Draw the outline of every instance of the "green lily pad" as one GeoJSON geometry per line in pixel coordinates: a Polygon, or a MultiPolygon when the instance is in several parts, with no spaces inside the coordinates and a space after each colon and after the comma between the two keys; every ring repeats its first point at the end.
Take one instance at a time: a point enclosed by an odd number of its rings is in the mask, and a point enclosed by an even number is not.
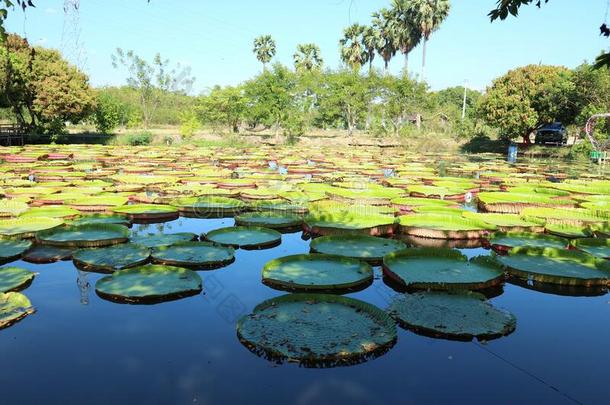
{"type": "Polygon", "coordinates": [[[4,220],[0,220],[0,235],[5,237],[28,238],[34,237],[38,231],[50,230],[59,227],[64,223],[63,219],[55,218],[25,218],[19,217],[19,218],[4,220]]]}
{"type": "Polygon", "coordinates": [[[234,249],[230,247],[220,246],[210,242],[192,242],[179,242],[169,246],[156,247],[152,253],[153,261],[163,264],[188,267],[203,268],[215,268],[226,265],[234,261],[234,249]]]}
{"type": "Polygon", "coordinates": [[[66,226],[61,228],[38,232],[36,235],[36,241],[42,244],[64,247],[102,247],[127,242],[129,234],[129,229],[121,225],[107,224],[90,224],[92,225],[66,226]]]}
{"type": "Polygon", "coordinates": [[[304,221],[306,230],[313,234],[322,235],[365,234],[363,235],[379,236],[390,235],[394,234],[395,218],[389,215],[382,215],[374,213],[358,213],[346,211],[338,211],[334,212],[329,212],[313,213],[307,216],[304,221]]]}
{"type": "Polygon", "coordinates": [[[248,227],[236,226],[217,229],[210,232],[202,236],[203,239],[216,243],[237,248],[242,248],[246,249],[272,247],[281,243],[281,234],[274,230],[261,227],[248,227]]]}
{"type": "Polygon", "coordinates": [[[488,224],[479,220],[465,218],[458,215],[451,214],[417,213],[419,214],[404,215],[399,217],[399,229],[401,233],[409,235],[437,239],[479,239],[485,236],[491,231],[496,229],[495,225],[488,224]]]}
{"type": "Polygon", "coordinates": [[[96,286],[96,291],[100,297],[114,301],[131,303],[162,302],[198,294],[202,291],[202,279],[196,272],[184,268],[162,265],[146,265],[116,272],[97,281],[96,286]]]}
{"type": "Polygon", "coordinates": [[[496,233],[491,236],[489,240],[490,245],[496,250],[507,251],[514,247],[525,246],[546,248],[544,247],[549,247],[561,249],[566,247],[568,244],[568,240],[557,236],[545,234],[518,232],[508,232],[506,233],[496,233]]]}
{"type": "Polygon", "coordinates": [[[25,252],[32,247],[32,242],[25,240],[16,240],[8,239],[4,240],[0,239],[0,262],[6,263],[14,260],[18,258],[25,252]]]}
{"type": "Polygon", "coordinates": [[[36,274],[28,270],[17,267],[4,267],[0,269],[0,293],[5,293],[7,292],[20,290],[31,283],[36,274]]]}
{"type": "Polygon", "coordinates": [[[0,202],[0,217],[12,217],[17,216],[27,211],[30,207],[25,202],[13,200],[6,199],[2,199],[0,202]]]}
{"type": "Polygon", "coordinates": [[[58,261],[71,259],[73,253],[73,249],[46,245],[35,245],[32,249],[28,250],[23,256],[23,260],[31,263],[42,264],[54,263],[58,261]]]}
{"type": "Polygon", "coordinates": [[[112,211],[119,214],[124,214],[134,220],[169,220],[179,218],[179,213],[177,208],[168,205],[154,204],[135,204],[133,205],[128,205],[111,208],[112,211]]]}
{"type": "Polygon", "coordinates": [[[42,217],[49,218],[65,218],[74,217],[80,215],[80,211],[68,207],[62,206],[44,206],[42,207],[37,207],[31,208],[25,212],[20,215],[21,218],[38,218],[42,217]]]}
{"type": "Polygon", "coordinates": [[[504,273],[500,264],[490,257],[486,256],[481,256],[468,260],[466,256],[458,251],[444,248],[410,248],[387,255],[383,261],[383,274],[392,280],[408,288],[445,290],[450,289],[460,289],[464,290],[488,288],[500,284],[504,281],[504,273]]]}
{"type": "Polygon", "coordinates": [[[462,214],[465,218],[478,220],[495,226],[502,231],[540,232],[544,232],[544,220],[538,220],[534,218],[526,220],[517,214],[506,214],[484,213],[476,213],[467,211],[462,214]]]}
{"type": "Polygon", "coordinates": [[[531,279],[546,283],[589,287],[607,285],[610,281],[610,262],[603,260],[582,252],[552,248],[517,247],[510,250],[507,256],[499,256],[498,260],[505,266],[510,274],[520,278],[531,279]]]}
{"type": "Polygon", "coordinates": [[[579,250],[590,254],[599,258],[608,259],[610,258],[610,239],[604,238],[583,238],[572,241],[572,245],[579,250]]]}
{"type": "Polygon", "coordinates": [[[582,226],[577,226],[569,224],[555,224],[547,223],[545,226],[545,230],[549,233],[556,236],[567,238],[587,238],[591,236],[593,232],[588,227],[582,226]]]}
{"type": "Polygon", "coordinates": [[[178,209],[184,215],[196,217],[218,217],[234,215],[242,211],[247,206],[241,201],[233,198],[225,197],[213,197],[192,197],[180,198],[172,201],[172,205],[178,209]]]}
{"type": "Polygon", "coordinates": [[[125,216],[118,215],[102,214],[93,214],[91,215],[86,215],[76,219],[70,222],[71,225],[78,225],[101,224],[115,224],[127,226],[131,223],[125,216]]]}
{"type": "Polygon", "coordinates": [[[0,329],[7,328],[35,311],[29,299],[23,294],[16,292],[9,292],[7,293],[0,293],[0,329]]]}
{"type": "Polygon", "coordinates": [[[358,260],[339,256],[320,254],[298,254],[274,259],[265,264],[262,274],[263,282],[268,285],[279,289],[291,291],[343,291],[356,290],[371,284],[373,280],[373,271],[369,265],[358,260]]]}
{"type": "Polygon", "coordinates": [[[337,236],[325,236],[314,239],[309,246],[313,252],[348,257],[375,263],[381,261],[386,254],[407,248],[403,242],[396,240],[369,236],[361,235],[341,235],[337,236]]]}
{"type": "Polygon", "coordinates": [[[272,229],[280,229],[300,227],[303,221],[301,217],[294,215],[270,212],[253,212],[239,215],[235,217],[236,224],[242,226],[260,226],[272,229]]]}
{"type": "Polygon", "coordinates": [[[186,242],[193,241],[197,239],[197,235],[193,233],[185,232],[184,233],[166,234],[159,234],[141,235],[135,236],[131,238],[131,242],[137,244],[152,248],[172,245],[181,242],[186,242]]]}
{"type": "Polygon", "coordinates": [[[151,252],[147,247],[142,246],[131,243],[126,243],[108,247],[93,249],[84,249],[74,252],[73,256],[73,260],[76,266],[89,271],[106,272],[110,272],[140,265],[147,262],[151,252]]]}
{"type": "Polygon", "coordinates": [[[248,349],[258,355],[277,362],[289,361],[298,362],[305,367],[330,367],[356,364],[381,355],[388,351],[397,341],[397,333],[395,323],[388,315],[373,305],[354,299],[335,295],[317,294],[290,294],[268,300],[258,305],[252,313],[241,318],[237,325],[237,333],[240,340],[248,349]]]}
{"type": "Polygon", "coordinates": [[[413,294],[406,294],[393,301],[390,307],[390,313],[398,321],[400,325],[416,332],[437,337],[459,340],[469,341],[475,338],[479,340],[488,340],[501,337],[512,333],[516,327],[516,319],[514,315],[506,311],[495,308],[488,302],[482,294],[470,292],[453,293],[439,292],[420,292],[413,294]]]}

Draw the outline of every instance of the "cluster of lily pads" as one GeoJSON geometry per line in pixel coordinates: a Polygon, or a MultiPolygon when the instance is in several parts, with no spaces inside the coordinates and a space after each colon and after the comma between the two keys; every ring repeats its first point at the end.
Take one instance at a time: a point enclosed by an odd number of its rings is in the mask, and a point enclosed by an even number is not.
{"type": "MultiPolygon", "coordinates": [[[[18,259],[37,264],[69,259],[81,270],[108,274],[96,282],[96,292],[104,299],[128,303],[157,302],[199,294],[205,286],[197,271],[224,267],[235,261],[235,249],[263,249],[280,245],[283,233],[301,231],[310,244],[311,253],[275,258],[262,268],[262,283],[290,294],[264,302],[237,323],[238,338],[251,350],[274,359],[287,359],[315,365],[354,362],[386,352],[397,342],[396,324],[426,335],[463,340],[496,338],[511,333],[517,324],[514,315],[492,306],[488,298],[509,279],[542,284],[607,289],[610,279],[610,182],[605,175],[581,171],[572,177],[570,167],[535,165],[507,165],[491,154],[474,161],[451,155],[416,156],[404,151],[327,150],[307,149],[295,150],[263,147],[249,150],[187,148],[124,148],[86,145],[65,147],[31,146],[0,150],[0,258],[5,264],[18,259]],[[182,216],[192,218],[235,218],[235,226],[212,230],[204,234],[182,233],[136,236],[129,230],[132,224],[172,221],[182,216]],[[341,295],[370,287],[378,265],[387,284],[400,293],[387,310],[341,295]],[[482,247],[493,249],[493,254],[469,259],[455,248],[482,247]]],[[[35,310],[22,291],[34,280],[35,273],[14,266],[0,268],[0,328],[10,325],[35,310]]]]}

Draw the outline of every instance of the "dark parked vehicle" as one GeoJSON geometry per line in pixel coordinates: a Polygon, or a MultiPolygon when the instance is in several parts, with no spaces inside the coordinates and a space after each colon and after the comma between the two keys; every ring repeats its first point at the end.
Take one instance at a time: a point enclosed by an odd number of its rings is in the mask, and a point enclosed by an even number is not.
{"type": "Polygon", "coordinates": [[[542,126],[536,130],[535,139],[535,144],[545,144],[550,143],[562,145],[567,143],[567,139],[568,137],[566,129],[559,121],[554,123],[548,124],[542,126]]]}

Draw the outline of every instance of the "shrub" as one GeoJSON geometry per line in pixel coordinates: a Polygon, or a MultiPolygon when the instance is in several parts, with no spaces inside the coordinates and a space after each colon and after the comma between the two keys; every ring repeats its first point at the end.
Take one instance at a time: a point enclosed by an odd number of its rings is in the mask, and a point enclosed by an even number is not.
{"type": "Polygon", "coordinates": [[[97,99],[97,105],[93,115],[93,122],[97,131],[106,134],[112,132],[116,127],[120,125],[122,117],[124,114],[124,106],[117,100],[109,94],[99,93],[97,99]]]}
{"type": "Polygon", "coordinates": [[[180,133],[183,139],[190,139],[201,126],[201,124],[197,116],[193,110],[183,111],[179,116],[180,122],[180,133]]]}
{"type": "Polygon", "coordinates": [[[143,146],[151,144],[153,138],[153,134],[149,132],[146,131],[138,133],[130,134],[126,136],[126,143],[132,146],[143,146]]]}

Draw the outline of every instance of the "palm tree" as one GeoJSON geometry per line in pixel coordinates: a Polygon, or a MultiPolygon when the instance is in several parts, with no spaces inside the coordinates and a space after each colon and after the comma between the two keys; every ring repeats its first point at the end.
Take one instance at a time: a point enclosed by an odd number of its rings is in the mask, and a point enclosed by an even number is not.
{"type": "Polygon", "coordinates": [[[263,70],[266,70],[266,64],[269,63],[276,53],[276,44],[271,35],[262,35],[254,40],[253,52],[258,60],[263,64],[263,70]]]}
{"type": "Polygon", "coordinates": [[[422,71],[421,76],[421,80],[424,80],[425,76],[426,50],[426,46],[432,32],[434,32],[448,16],[450,9],[450,0],[413,0],[413,10],[416,16],[417,24],[424,41],[423,44],[422,71]]]}
{"type": "Polygon", "coordinates": [[[344,36],[340,41],[341,51],[341,58],[344,63],[352,68],[353,70],[358,71],[362,65],[366,60],[367,54],[364,49],[362,38],[365,30],[365,27],[359,24],[353,24],[344,30],[344,36]]]}
{"type": "Polygon", "coordinates": [[[316,44],[310,43],[308,44],[301,44],[297,45],[297,49],[293,56],[294,63],[296,71],[306,71],[317,70],[321,68],[323,64],[323,60],[320,54],[320,48],[316,44]]]}
{"type": "Polygon", "coordinates": [[[367,56],[367,60],[369,64],[369,74],[372,70],[372,64],[376,54],[378,48],[380,48],[383,42],[380,30],[376,27],[372,26],[369,26],[365,28],[363,35],[363,45],[366,50],[367,56]]]}
{"type": "Polygon", "coordinates": [[[422,33],[419,29],[418,22],[416,18],[417,15],[413,8],[416,3],[412,0],[392,0],[392,6],[393,22],[395,25],[396,38],[400,52],[404,55],[404,69],[405,73],[408,73],[408,55],[419,43],[422,37],[422,33]]]}
{"type": "Polygon", "coordinates": [[[390,10],[384,8],[377,12],[373,13],[372,18],[373,16],[372,26],[380,32],[381,40],[379,41],[377,51],[384,61],[384,66],[385,72],[387,75],[390,61],[397,51],[397,36],[396,25],[393,21],[393,17],[390,10]]]}

